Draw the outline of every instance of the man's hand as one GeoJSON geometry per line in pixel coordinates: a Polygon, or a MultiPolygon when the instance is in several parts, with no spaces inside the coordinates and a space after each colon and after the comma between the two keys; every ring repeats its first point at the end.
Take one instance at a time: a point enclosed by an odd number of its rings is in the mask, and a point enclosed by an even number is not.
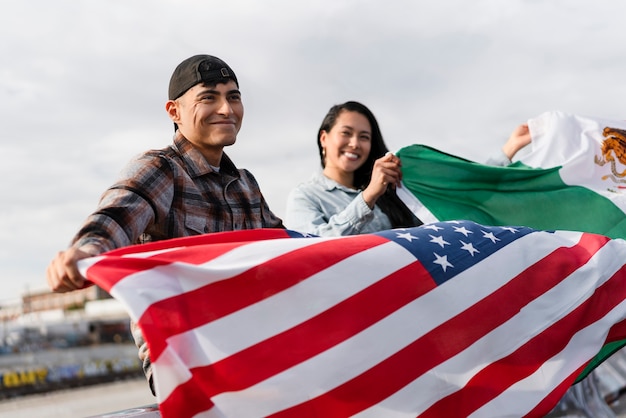
{"type": "Polygon", "coordinates": [[[49,286],[52,291],[62,293],[84,288],[86,279],[80,273],[77,266],[78,260],[90,257],[93,255],[75,248],[71,248],[67,250],[59,252],[49,265],[47,269],[47,281],[49,286]]]}

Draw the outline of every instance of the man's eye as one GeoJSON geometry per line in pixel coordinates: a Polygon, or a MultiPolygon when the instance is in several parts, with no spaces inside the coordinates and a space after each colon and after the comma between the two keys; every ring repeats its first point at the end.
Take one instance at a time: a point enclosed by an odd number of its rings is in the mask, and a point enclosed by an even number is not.
{"type": "Polygon", "coordinates": [[[234,101],[239,101],[241,100],[241,96],[239,95],[233,95],[229,97],[229,100],[234,101]]]}
{"type": "Polygon", "coordinates": [[[206,101],[213,100],[214,98],[214,96],[212,95],[206,95],[208,96],[203,96],[202,95],[201,100],[206,101]]]}

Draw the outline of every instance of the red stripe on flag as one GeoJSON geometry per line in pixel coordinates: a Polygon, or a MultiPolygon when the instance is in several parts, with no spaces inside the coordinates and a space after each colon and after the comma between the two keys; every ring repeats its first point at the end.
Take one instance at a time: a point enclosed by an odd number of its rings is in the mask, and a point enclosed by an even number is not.
{"type": "Polygon", "coordinates": [[[134,258],[124,258],[109,256],[100,260],[89,268],[87,272],[90,281],[96,284],[103,289],[108,292],[120,281],[128,276],[143,270],[147,270],[169,264],[170,262],[150,259],[134,258]]]}
{"type": "Polygon", "coordinates": [[[222,255],[240,246],[256,240],[264,240],[290,238],[287,232],[282,229],[260,229],[252,230],[218,233],[173,239],[125,247],[102,254],[104,258],[90,267],[87,274],[90,280],[95,282],[108,293],[120,281],[128,276],[136,273],[176,262],[197,265],[205,263],[222,255]],[[123,257],[130,254],[145,253],[168,250],[146,257],[123,257]]]}
{"type": "Polygon", "coordinates": [[[212,408],[214,404],[208,395],[205,387],[193,377],[190,380],[178,386],[177,388],[166,400],[159,403],[159,408],[160,412],[163,417],[190,418],[202,412],[207,411],[212,408]],[[184,388],[184,392],[180,392],[182,388],[184,388]]]}
{"type": "Polygon", "coordinates": [[[163,409],[176,408],[185,405],[185,411],[177,410],[178,416],[191,416],[208,408],[209,402],[187,402],[187,394],[195,386],[203,386],[206,399],[219,393],[242,390],[300,363],[336,345],[353,336],[436,287],[434,282],[420,263],[416,261],[341,302],[330,309],[295,327],[209,366],[193,369],[193,378],[175,389],[169,397],[160,404],[163,409]]]}
{"type": "MultiPolygon", "coordinates": [[[[514,383],[531,375],[543,364],[563,350],[571,338],[575,333],[601,319],[626,298],[626,287],[623,282],[626,278],[626,267],[623,267],[605,283],[598,287],[593,294],[576,308],[564,317],[557,321],[509,355],[488,365],[469,380],[465,387],[433,404],[421,417],[467,416],[503,392],[514,383]]],[[[549,409],[538,412],[548,413],[555,405],[548,405],[549,409]]]]}
{"type": "Polygon", "coordinates": [[[626,339],[626,320],[617,323],[612,326],[607,337],[606,342],[614,342],[626,339]]]}
{"type": "Polygon", "coordinates": [[[571,374],[565,379],[552,391],[528,413],[524,416],[529,417],[537,418],[546,416],[546,412],[538,412],[541,411],[551,411],[557,403],[561,400],[568,389],[575,380],[578,375],[586,368],[584,366],[579,368],[571,374]]]}
{"type": "Polygon", "coordinates": [[[115,249],[103,254],[104,255],[120,256],[131,254],[168,250],[179,247],[183,247],[187,248],[197,246],[230,243],[241,243],[274,239],[291,238],[287,230],[266,228],[267,229],[256,229],[218,232],[185,237],[181,237],[135,245],[115,249]]]}
{"type": "Polygon", "coordinates": [[[150,346],[152,360],[155,361],[166,347],[168,338],[204,325],[272,296],[329,267],[352,255],[388,242],[385,238],[373,235],[353,239],[331,240],[322,242],[284,254],[252,268],[238,275],[153,304],[147,309],[138,322],[150,346]],[[206,309],[198,309],[199,306],[206,306],[206,309]]]}
{"type": "Polygon", "coordinates": [[[136,257],[127,257],[107,256],[89,268],[88,273],[89,278],[98,283],[98,285],[108,292],[119,282],[131,275],[163,266],[171,264],[175,262],[197,265],[205,263],[240,246],[242,243],[228,243],[224,244],[216,244],[209,247],[205,246],[201,246],[177,249],[172,251],[144,258],[136,257]]]}
{"type": "Polygon", "coordinates": [[[317,411],[325,411],[325,417],[343,417],[353,415],[385,399],[434,367],[462,351],[479,339],[517,314],[521,308],[559,283],[562,279],[582,266],[609,240],[605,237],[583,234],[578,244],[569,248],[559,248],[527,269],[508,283],[465,311],[441,325],[364,373],[348,382],[315,398],[272,415],[274,417],[296,417],[309,416],[317,411]],[[535,284],[532,289],[527,288],[529,283],[535,284]]]}

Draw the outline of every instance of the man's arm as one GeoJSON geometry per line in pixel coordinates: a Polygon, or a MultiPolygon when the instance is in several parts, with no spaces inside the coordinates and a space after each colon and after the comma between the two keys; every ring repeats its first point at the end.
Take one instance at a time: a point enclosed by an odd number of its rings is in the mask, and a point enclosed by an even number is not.
{"type": "Polygon", "coordinates": [[[516,127],[511,134],[507,141],[503,146],[498,154],[490,157],[484,164],[495,166],[506,166],[512,163],[512,160],[518,151],[530,144],[531,140],[530,132],[527,124],[523,124],[516,127]]]}
{"type": "Polygon", "coordinates": [[[172,201],[172,172],[168,163],[160,158],[150,158],[142,157],[129,163],[118,181],[103,194],[96,211],[90,215],[72,241],[72,245],[69,249],[59,252],[47,268],[47,281],[51,290],[57,292],[67,292],[83,288],[86,280],[80,273],[77,266],[79,260],[117,248],[136,243],[138,238],[157,217],[164,217],[170,206],[163,203],[172,201]]]}

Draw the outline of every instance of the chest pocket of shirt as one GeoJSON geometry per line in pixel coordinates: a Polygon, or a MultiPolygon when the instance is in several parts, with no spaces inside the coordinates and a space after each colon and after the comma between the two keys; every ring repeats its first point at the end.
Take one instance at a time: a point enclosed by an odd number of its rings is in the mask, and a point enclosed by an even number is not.
{"type": "Polygon", "coordinates": [[[263,227],[262,206],[260,197],[251,195],[248,201],[230,201],[229,204],[232,215],[233,223],[233,230],[259,228],[263,227]]]}
{"type": "Polygon", "coordinates": [[[185,217],[184,224],[185,222],[185,227],[189,233],[189,235],[202,234],[208,232],[206,216],[200,216],[188,213],[185,217]]]}

